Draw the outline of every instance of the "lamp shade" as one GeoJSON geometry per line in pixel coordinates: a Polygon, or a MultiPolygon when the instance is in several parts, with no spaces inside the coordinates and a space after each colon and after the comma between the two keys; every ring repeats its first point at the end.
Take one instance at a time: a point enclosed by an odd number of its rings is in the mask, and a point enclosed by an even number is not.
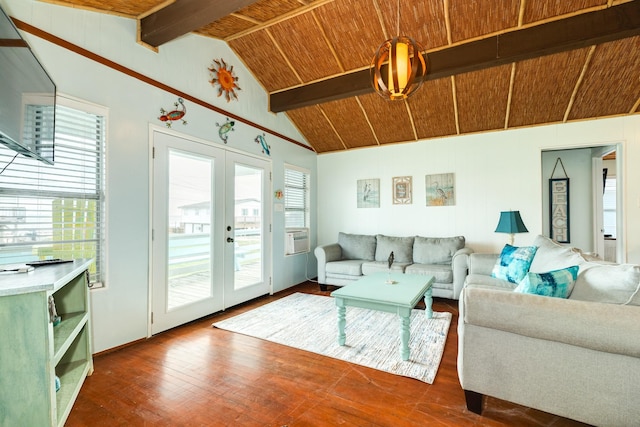
{"type": "Polygon", "coordinates": [[[522,220],[521,216],[519,211],[504,211],[500,213],[500,217],[499,222],[495,231],[496,232],[513,234],[516,233],[523,233],[528,231],[522,220]]]}

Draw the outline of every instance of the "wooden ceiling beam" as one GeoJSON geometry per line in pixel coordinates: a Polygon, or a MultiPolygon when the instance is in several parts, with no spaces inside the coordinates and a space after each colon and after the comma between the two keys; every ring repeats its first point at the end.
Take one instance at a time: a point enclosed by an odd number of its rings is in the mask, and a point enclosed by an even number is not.
{"type": "MultiPolygon", "coordinates": [[[[632,1],[605,9],[578,15],[500,34],[484,39],[462,44],[425,54],[428,70],[425,79],[433,80],[548,55],[581,48],[634,36],[640,35],[640,1],[632,1]]],[[[275,113],[373,92],[370,80],[370,70],[364,69],[291,89],[272,93],[270,97],[270,110],[275,113]]]]}
{"type": "Polygon", "coordinates": [[[12,47],[29,48],[29,46],[26,41],[25,41],[21,39],[0,39],[0,47],[12,47]]]}
{"type": "Polygon", "coordinates": [[[144,43],[154,47],[158,47],[163,44],[220,19],[256,2],[258,0],[177,0],[174,2],[145,17],[140,20],[140,40],[144,43]]]}

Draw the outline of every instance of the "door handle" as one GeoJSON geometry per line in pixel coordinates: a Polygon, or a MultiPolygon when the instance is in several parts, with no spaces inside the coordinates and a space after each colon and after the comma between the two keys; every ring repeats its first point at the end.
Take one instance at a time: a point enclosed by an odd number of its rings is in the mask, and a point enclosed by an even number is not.
{"type": "Polygon", "coordinates": [[[227,242],[231,243],[234,242],[234,239],[230,237],[227,237],[227,242]]]}

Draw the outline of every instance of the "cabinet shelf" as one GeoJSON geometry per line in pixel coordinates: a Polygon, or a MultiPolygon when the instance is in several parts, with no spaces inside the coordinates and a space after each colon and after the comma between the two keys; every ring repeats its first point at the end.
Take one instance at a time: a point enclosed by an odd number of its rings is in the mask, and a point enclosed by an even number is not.
{"type": "Polygon", "coordinates": [[[60,379],[61,386],[59,391],[56,392],[57,412],[57,422],[59,426],[64,424],[69,414],[82,386],[84,378],[88,375],[91,368],[89,360],[85,359],[69,363],[62,364],[56,367],[56,372],[60,379]]]}
{"type": "MultiPolygon", "coordinates": [[[[64,351],[61,360],[55,365],[55,372],[60,380],[60,389],[56,392],[57,422],[58,425],[63,425],[69,414],[86,376],[92,374],[93,370],[91,355],[87,353],[88,343],[88,333],[85,321],[83,325],[77,333],[69,337],[71,342],[64,351]]],[[[73,318],[82,317],[86,316],[74,316],[73,318]]]]}
{"type": "Polygon", "coordinates": [[[77,312],[73,313],[63,314],[61,323],[54,327],[54,365],[57,365],[67,350],[80,330],[86,323],[88,319],[88,312],[77,312]]]}

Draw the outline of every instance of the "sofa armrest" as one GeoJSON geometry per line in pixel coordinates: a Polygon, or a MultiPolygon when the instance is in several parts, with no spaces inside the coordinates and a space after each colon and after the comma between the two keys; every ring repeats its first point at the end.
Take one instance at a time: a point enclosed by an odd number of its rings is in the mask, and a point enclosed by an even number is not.
{"type": "Polygon", "coordinates": [[[540,296],[479,287],[468,286],[462,291],[460,303],[461,324],[469,324],[537,339],[558,342],[603,352],[620,354],[640,358],[640,342],[637,338],[640,334],[640,307],[636,306],[598,303],[540,296]]]}
{"type": "Polygon", "coordinates": [[[490,276],[492,272],[494,266],[500,254],[473,253],[469,255],[469,274],[480,274],[490,276]]]}
{"type": "Polygon", "coordinates": [[[465,279],[468,273],[469,257],[473,252],[472,248],[465,247],[455,252],[452,258],[453,284],[453,298],[457,300],[464,285],[465,279]]]}
{"type": "Polygon", "coordinates": [[[317,268],[318,280],[319,284],[326,284],[326,265],[328,262],[335,261],[342,259],[342,250],[341,246],[337,243],[333,243],[316,247],[314,251],[317,261],[317,268]]]}

